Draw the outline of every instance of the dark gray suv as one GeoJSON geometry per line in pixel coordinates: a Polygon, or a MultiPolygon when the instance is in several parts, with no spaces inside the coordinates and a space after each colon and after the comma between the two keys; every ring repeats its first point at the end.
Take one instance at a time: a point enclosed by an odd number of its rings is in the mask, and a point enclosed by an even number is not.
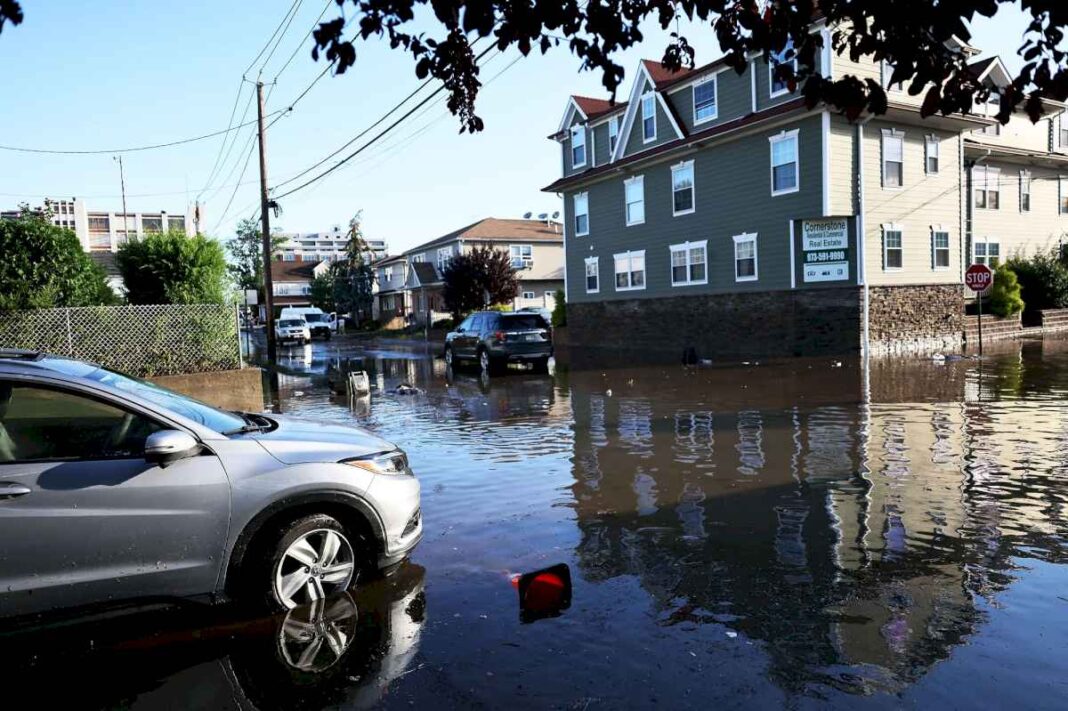
{"type": "Polygon", "coordinates": [[[541,314],[532,312],[519,312],[515,313],[486,311],[471,314],[453,331],[446,335],[444,357],[448,366],[457,366],[463,361],[476,362],[484,372],[497,372],[508,363],[531,363],[537,372],[547,372],[549,358],[553,355],[552,329],[541,314]]]}
{"type": "Polygon", "coordinates": [[[363,430],[347,426],[302,421],[283,416],[222,411],[157,386],[84,362],[29,352],[0,351],[0,617],[100,602],[153,597],[203,597],[217,600],[238,595],[289,610],[350,587],[361,573],[396,567],[421,539],[420,487],[401,449],[363,430]]]}

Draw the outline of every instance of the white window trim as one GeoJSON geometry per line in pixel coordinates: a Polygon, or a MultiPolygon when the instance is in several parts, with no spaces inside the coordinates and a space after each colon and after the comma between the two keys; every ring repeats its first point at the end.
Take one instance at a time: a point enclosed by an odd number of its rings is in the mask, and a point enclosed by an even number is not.
{"type": "Polygon", "coordinates": [[[896,128],[882,129],[881,134],[881,143],[880,147],[881,151],[880,171],[881,185],[882,189],[893,191],[903,190],[906,184],[905,177],[905,132],[896,128]],[[887,161],[886,138],[893,138],[900,139],[901,143],[901,184],[897,186],[890,186],[886,184],[886,165],[887,161]]]}
{"type": "Polygon", "coordinates": [[[885,223],[881,225],[882,247],[883,256],[882,263],[883,271],[890,272],[899,272],[904,270],[904,226],[893,223],[885,223]],[[893,231],[899,232],[901,236],[901,245],[900,249],[902,257],[902,266],[898,267],[892,267],[888,266],[887,252],[888,252],[886,233],[893,231]]]}
{"type": "Polygon", "coordinates": [[[1019,191],[1018,200],[1020,213],[1031,212],[1032,182],[1032,176],[1031,171],[1022,168],[1019,172],[1019,191]],[[1028,197],[1028,206],[1026,210],[1024,207],[1023,196],[1026,194],[1028,197]],[[1026,180],[1028,191],[1024,193],[1024,186],[1026,180]]]}
{"type": "Polygon", "coordinates": [[[924,169],[926,175],[936,175],[940,173],[941,169],[941,142],[939,138],[936,134],[926,134],[924,142],[924,169]],[[932,144],[936,147],[936,153],[934,156],[938,161],[938,168],[934,171],[929,170],[929,161],[932,156],[931,149],[932,144]]]}
{"type": "Polygon", "coordinates": [[[613,155],[619,139],[619,132],[621,120],[621,116],[613,116],[607,121],[608,129],[608,138],[609,156],[613,155]],[[615,145],[613,142],[612,138],[613,128],[615,131],[615,145]]]}
{"type": "Polygon", "coordinates": [[[669,250],[669,280],[673,288],[677,287],[697,285],[704,285],[708,283],[708,257],[707,240],[702,240],[670,245],[669,250]],[[690,280],[690,249],[701,247],[705,252],[704,267],[704,278],[700,280],[690,280]],[[674,281],[674,268],[672,259],[675,252],[685,252],[686,257],[687,281],[674,281]]]}
{"type": "Polygon", "coordinates": [[[1062,175],[1058,175],[1058,195],[1057,214],[1068,214],[1068,210],[1064,210],[1064,198],[1066,194],[1066,184],[1068,184],[1068,176],[1062,175]]]}
{"type": "Polygon", "coordinates": [[[758,233],[743,233],[732,237],[734,245],[734,250],[733,269],[735,278],[735,282],[745,282],[758,281],[759,275],[758,233]],[[754,249],[753,260],[754,258],[754,274],[751,276],[738,277],[738,248],[739,244],[750,241],[753,243],[754,249]]]}
{"type": "Polygon", "coordinates": [[[588,198],[588,192],[581,192],[573,195],[573,206],[574,236],[588,236],[590,232],[589,203],[588,198]],[[578,202],[581,197],[585,202],[586,230],[580,233],[577,228],[578,218],[580,214],[578,210],[578,202]]]}
{"type": "Polygon", "coordinates": [[[694,168],[694,162],[692,159],[687,161],[683,161],[671,167],[671,197],[673,212],[673,216],[680,216],[694,213],[696,209],[696,189],[695,191],[696,178],[694,168]],[[690,188],[691,196],[691,206],[688,210],[679,211],[675,211],[674,193],[675,195],[674,182],[676,171],[689,168],[691,172],[691,184],[690,188]]]}
{"type": "Polygon", "coordinates": [[[693,83],[690,88],[693,117],[693,122],[695,126],[711,122],[718,119],[718,106],[719,100],[718,83],[717,79],[718,73],[714,73],[710,76],[699,80],[693,83]],[[712,116],[698,119],[697,114],[696,90],[698,86],[705,84],[710,82],[714,85],[715,103],[715,110],[712,116]]]}
{"type": "MultiPolygon", "coordinates": [[[[930,236],[931,246],[931,266],[933,271],[947,271],[951,268],[952,256],[952,239],[949,230],[945,228],[940,224],[931,226],[930,236]],[[950,263],[945,266],[938,266],[936,257],[938,249],[935,243],[935,234],[942,233],[947,236],[947,246],[945,249],[948,255],[950,263]]],[[[903,247],[903,237],[902,239],[902,249],[903,247]]]]}
{"type": "Polygon", "coordinates": [[[640,119],[642,127],[642,135],[643,145],[656,142],[658,134],[658,128],[656,114],[656,91],[646,91],[641,97],[639,109],[640,119]],[[647,99],[651,102],[653,109],[652,113],[653,127],[653,136],[650,138],[646,138],[644,128],[645,120],[644,111],[645,103],[647,99]]]}
{"type": "MultiPolygon", "coordinates": [[[[648,279],[648,273],[647,264],[645,260],[645,250],[633,250],[625,252],[613,254],[613,284],[616,291],[632,291],[645,290],[648,279]],[[628,264],[636,256],[641,256],[643,263],[643,282],[641,286],[635,286],[619,287],[616,283],[615,275],[619,274],[615,271],[615,263],[617,259],[624,258],[628,259],[628,264]]],[[[628,269],[628,279],[630,272],[628,269]]]]}
{"type": "Polygon", "coordinates": [[[520,293],[523,300],[533,300],[537,298],[536,292],[532,291],[525,291],[520,293]]]}
{"type": "MultiPolygon", "coordinates": [[[[775,78],[774,71],[777,64],[792,64],[794,73],[796,76],[798,65],[796,53],[788,62],[778,62],[772,57],[768,64],[769,98],[774,99],[791,93],[788,84],[783,89],[776,91],[774,89],[775,78]]],[[[783,51],[785,52],[794,49],[788,46],[783,51]]]]}
{"type": "Polygon", "coordinates": [[[513,260],[518,259],[523,263],[521,268],[526,269],[533,268],[534,261],[533,248],[532,244],[524,243],[514,243],[508,245],[508,251],[510,262],[513,260]],[[528,248],[530,252],[529,262],[523,255],[523,248],[528,248]],[[519,248],[517,257],[513,255],[513,248],[519,248]]]}
{"type": "Polygon", "coordinates": [[[984,246],[983,264],[990,267],[990,260],[991,256],[989,250],[989,245],[992,243],[999,247],[997,257],[1000,263],[1001,259],[1000,248],[1000,239],[993,240],[988,236],[979,237],[974,239],[972,245],[972,263],[980,263],[978,255],[976,253],[976,247],[981,244],[984,246]]]}
{"type": "Polygon", "coordinates": [[[570,136],[571,140],[570,144],[571,158],[572,163],[571,166],[572,170],[587,166],[589,151],[587,145],[586,127],[582,124],[576,124],[570,128],[570,136]],[[574,163],[575,140],[575,136],[580,133],[583,135],[582,147],[583,145],[583,161],[580,163],[574,163]]]}
{"type": "Polygon", "coordinates": [[[644,175],[638,175],[624,180],[624,214],[626,226],[633,226],[640,225],[645,223],[644,175]],[[640,221],[630,221],[629,216],[627,196],[627,187],[631,184],[636,182],[640,184],[642,193],[643,217],[640,221]]]}
{"type": "Polygon", "coordinates": [[[789,130],[785,130],[775,135],[769,137],[769,164],[771,195],[776,196],[799,192],[800,188],[800,153],[799,128],[789,130]],[[774,145],[779,142],[790,139],[794,139],[795,143],[795,187],[776,191],[774,181],[774,145]]]}
{"type": "Polygon", "coordinates": [[[978,165],[973,168],[973,179],[971,200],[974,209],[999,211],[1001,204],[1001,187],[1000,183],[1001,167],[992,167],[988,165],[978,165]],[[975,204],[975,194],[979,186],[975,178],[977,172],[981,172],[983,176],[982,188],[985,194],[985,204],[981,207],[975,204]],[[989,171],[994,171],[997,176],[994,183],[997,187],[996,191],[989,190],[989,171]],[[998,207],[990,207],[989,195],[991,191],[998,193],[998,207]]]}
{"type": "Polygon", "coordinates": [[[600,292],[599,257],[589,257],[584,260],[587,270],[584,270],[584,281],[585,293],[590,294],[596,294],[600,292]],[[592,290],[589,289],[589,282],[588,265],[594,265],[597,279],[597,288],[592,290]]]}

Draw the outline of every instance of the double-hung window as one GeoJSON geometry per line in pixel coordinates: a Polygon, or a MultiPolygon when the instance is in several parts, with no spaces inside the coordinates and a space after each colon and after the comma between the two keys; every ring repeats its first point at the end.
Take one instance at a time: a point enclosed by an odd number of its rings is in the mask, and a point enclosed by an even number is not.
{"type": "Polygon", "coordinates": [[[884,188],[898,188],[903,186],[903,167],[904,133],[896,129],[883,129],[882,134],[882,172],[884,188]]]}
{"type": "Polygon", "coordinates": [[[1058,179],[1058,212],[1061,214],[1068,214],[1068,177],[1060,176],[1058,179]]]}
{"type": "Polygon", "coordinates": [[[681,286],[707,283],[707,240],[697,242],[689,242],[670,246],[671,262],[671,277],[673,286],[681,286]]]}
{"type": "Polygon", "coordinates": [[[1025,169],[1020,172],[1020,212],[1029,212],[1031,208],[1031,173],[1025,169]]]}
{"type": "Polygon", "coordinates": [[[644,208],[644,176],[636,176],[624,181],[625,187],[625,194],[626,226],[635,225],[644,223],[645,219],[644,208]]]}
{"type": "Polygon", "coordinates": [[[757,280],[758,276],[757,249],[757,233],[747,233],[733,236],[735,269],[735,276],[736,282],[753,281],[757,280]]]}
{"type": "Polygon", "coordinates": [[[586,289],[587,293],[599,293],[599,257],[590,257],[585,259],[585,267],[586,289]]]}
{"type": "Polygon", "coordinates": [[[988,240],[977,240],[973,245],[973,256],[976,263],[987,265],[992,268],[996,267],[1000,260],[1000,246],[998,242],[993,242],[988,240]]]}
{"type": "Polygon", "coordinates": [[[510,245],[509,249],[511,265],[514,269],[528,269],[533,266],[532,245],[510,245]]]}
{"type": "Polygon", "coordinates": [[[573,195],[574,217],[575,236],[584,236],[589,234],[588,194],[585,192],[573,195]]]}
{"type": "Polygon", "coordinates": [[[771,157],[771,192],[773,196],[795,192],[799,189],[798,150],[798,128],[788,131],[784,131],[776,135],[769,137],[771,157]]]}
{"type": "Polygon", "coordinates": [[[617,291],[638,290],[645,288],[645,254],[644,250],[619,253],[614,255],[615,284],[617,291]]]}
{"type": "Polygon", "coordinates": [[[445,247],[437,249],[436,258],[436,263],[439,272],[442,272],[449,262],[452,255],[452,247],[445,247]]]}
{"type": "Polygon", "coordinates": [[[779,77],[778,66],[789,67],[789,72],[795,75],[797,70],[797,61],[791,41],[781,52],[772,55],[769,64],[770,97],[774,98],[789,92],[789,80],[779,77]]]}
{"type": "Polygon", "coordinates": [[[678,164],[672,167],[673,215],[677,216],[691,213],[695,211],[694,192],[694,162],[690,160],[678,164]]]}
{"type": "Polygon", "coordinates": [[[1065,121],[1063,114],[1056,119],[1057,133],[1057,142],[1056,149],[1063,151],[1068,151],[1068,122],[1065,121]]]}
{"type": "Polygon", "coordinates": [[[883,225],[883,262],[884,270],[900,270],[903,266],[903,231],[901,227],[897,225],[883,225]]]}
{"type": "Polygon", "coordinates": [[[618,139],[619,125],[619,117],[613,117],[608,120],[608,129],[609,151],[610,155],[614,153],[618,139]]]}
{"type": "Polygon", "coordinates": [[[571,132],[571,140],[572,168],[577,168],[585,166],[586,162],[586,129],[582,124],[572,127],[571,132]]]}
{"type": "Polygon", "coordinates": [[[383,281],[390,284],[393,280],[393,267],[385,267],[383,270],[383,281]]]}
{"type": "Polygon", "coordinates": [[[940,147],[940,141],[936,135],[932,134],[925,137],[925,169],[927,174],[937,174],[939,171],[940,147]]]}
{"type": "Polygon", "coordinates": [[[655,95],[652,92],[644,94],[641,100],[643,142],[648,143],[656,140],[657,133],[656,118],[655,95]]]}
{"type": "Polygon", "coordinates": [[[1000,168],[980,165],[973,168],[972,176],[974,191],[974,204],[976,208],[989,209],[999,209],[1000,201],[999,181],[1000,177],[1000,168]]]}
{"type": "Polygon", "coordinates": [[[932,267],[936,270],[948,269],[950,265],[950,240],[949,233],[939,227],[934,227],[932,230],[932,267]]]}
{"type": "Polygon", "coordinates": [[[716,74],[697,83],[692,86],[694,114],[693,118],[695,125],[716,119],[718,114],[717,103],[717,85],[716,74]]]}

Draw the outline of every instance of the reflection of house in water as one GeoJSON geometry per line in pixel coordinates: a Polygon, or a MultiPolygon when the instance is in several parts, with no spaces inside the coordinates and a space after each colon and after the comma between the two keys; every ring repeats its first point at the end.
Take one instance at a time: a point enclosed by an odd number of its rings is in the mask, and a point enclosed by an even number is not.
{"type": "Polygon", "coordinates": [[[740,383],[737,371],[663,372],[651,383],[641,372],[571,373],[571,404],[574,411],[574,504],[581,537],[576,553],[583,576],[590,582],[635,575],[651,598],[662,623],[722,623],[765,645],[773,678],[790,692],[814,683],[861,691],[872,686],[894,689],[915,681],[976,629],[983,619],[975,600],[1006,584],[1010,555],[1033,554],[1031,546],[1056,556],[1055,538],[1065,534],[1062,498],[1049,490],[1067,463],[1068,411],[1031,402],[964,402],[966,389],[979,364],[968,362],[940,368],[928,362],[907,367],[924,370],[913,382],[938,382],[938,389],[906,390],[898,367],[871,370],[866,379],[844,368],[836,382],[813,370],[756,370],[740,383]],[[864,403],[865,389],[885,395],[885,401],[864,403]],[[944,402],[926,402],[933,393],[944,402]]]}

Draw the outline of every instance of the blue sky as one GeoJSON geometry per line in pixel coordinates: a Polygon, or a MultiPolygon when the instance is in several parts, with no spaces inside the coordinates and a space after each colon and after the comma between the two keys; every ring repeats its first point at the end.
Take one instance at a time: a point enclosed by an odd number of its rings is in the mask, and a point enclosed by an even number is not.
{"type": "MultiPolygon", "coordinates": [[[[145,2],[129,0],[89,3],[66,0],[23,0],[26,22],[0,32],[0,66],[6,67],[2,144],[39,148],[94,149],[158,143],[206,133],[226,127],[241,76],[289,8],[292,0],[145,2]]],[[[578,62],[563,45],[544,57],[532,55],[509,66],[515,51],[491,59],[482,72],[484,82],[504,70],[479,96],[479,113],[487,124],[481,135],[458,134],[459,122],[438,102],[321,183],[283,201],[284,214],[271,223],[292,231],[314,231],[343,223],[362,208],[366,234],[386,239],[397,252],[486,216],[511,217],[560,209],[555,197],[538,190],[559,175],[559,148],[544,137],[555,131],[569,93],[603,96],[598,73],[578,73],[578,62]]],[[[376,41],[357,45],[358,63],[343,76],[322,78],[294,111],[271,128],[268,138],[269,176],[274,184],[302,170],[352,138],[418,85],[410,58],[376,41]]],[[[0,207],[52,197],[82,196],[96,209],[120,209],[118,167],[111,156],[47,156],[0,152],[0,207]]],[[[219,150],[222,137],[168,149],[124,154],[129,209],[182,211],[206,182],[219,150]]],[[[241,185],[234,187],[242,168],[250,128],[242,131],[215,187],[203,194],[207,231],[228,238],[237,220],[253,214],[258,200],[256,156],[252,156],[241,185]]],[[[972,43],[1002,57],[1012,70],[1027,18],[1013,7],[996,20],[976,22],[972,43]]],[[[308,42],[279,79],[267,111],[283,107],[310,84],[324,64],[311,61],[308,42]]],[[[262,74],[271,80],[325,7],[321,0],[303,0],[291,28],[262,74]]],[[[640,57],[659,58],[667,35],[651,25],[644,46],[618,57],[630,76],[640,57]]],[[[720,54],[709,29],[682,27],[704,64],[720,54]]],[[[337,16],[333,2],[326,17],[337,16]]],[[[237,114],[249,96],[247,86],[237,114]]]]}

